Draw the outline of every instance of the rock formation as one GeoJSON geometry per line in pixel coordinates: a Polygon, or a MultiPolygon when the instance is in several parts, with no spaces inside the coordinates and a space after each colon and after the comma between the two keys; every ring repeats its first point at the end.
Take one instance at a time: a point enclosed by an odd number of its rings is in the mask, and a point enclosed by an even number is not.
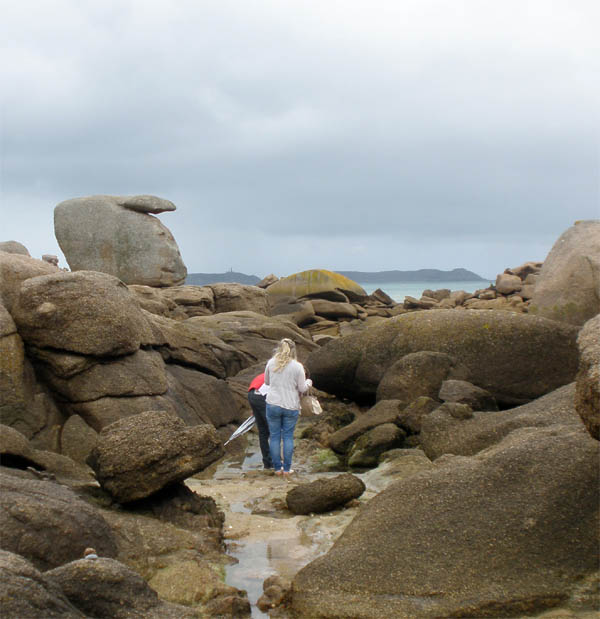
{"type": "Polygon", "coordinates": [[[546,258],[533,292],[530,311],[535,314],[576,325],[582,325],[589,319],[600,313],[600,220],[579,221],[560,236],[546,258]]]}
{"type": "Polygon", "coordinates": [[[287,505],[291,512],[295,514],[321,513],[335,509],[360,496],[365,491],[365,484],[357,477],[349,473],[345,473],[329,479],[320,479],[309,483],[298,485],[287,493],[286,499],[287,505]]]}
{"type": "Polygon", "coordinates": [[[189,427],[175,415],[166,412],[150,411],[119,420],[108,426],[99,434],[97,443],[87,461],[93,469],[100,484],[119,502],[129,502],[147,497],[168,485],[181,481],[202,470],[224,454],[213,426],[206,424],[189,427]]]}
{"type": "Polygon", "coordinates": [[[337,273],[321,269],[300,272],[281,279],[267,287],[267,292],[271,295],[276,295],[300,297],[316,297],[333,301],[349,302],[347,300],[360,300],[367,296],[363,288],[351,280],[337,273]]]}
{"type": "Polygon", "coordinates": [[[49,578],[20,555],[0,549],[0,596],[2,613],[5,618],[64,619],[84,619],[86,616],[71,604],[60,587],[53,579],[49,578]]]}
{"type": "Polygon", "coordinates": [[[9,241],[0,242],[0,251],[13,254],[18,254],[28,256],[30,256],[28,249],[22,244],[16,241],[13,240],[9,241]]]}
{"type": "Polygon", "coordinates": [[[129,198],[100,195],[67,200],[56,206],[54,214],[55,235],[72,271],[98,271],[115,276],[125,283],[160,287],[177,285],[184,282],[187,272],[176,243],[170,232],[157,218],[150,214],[175,209],[173,203],[151,196],[136,196],[129,198]]]}
{"type": "Polygon", "coordinates": [[[577,411],[589,432],[595,439],[600,440],[600,314],[586,322],[578,337],[578,343],[580,354],[580,364],[577,376],[576,405],[577,411]]]}
{"type": "Polygon", "coordinates": [[[501,442],[473,458],[448,458],[441,464],[393,484],[367,503],[338,539],[330,551],[301,570],[292,581],[292,610],[300,616],[375,618],[383,617],[516,616],[535,614],[575,597],[580,605],[592,609],[597,602],[590,582],[598,568],[598,443],[590,438],[582,427],[556,426],[515,431],[501,442]]]}
{"type": "Polygon", "coordinates": [[[416,312],[399,316],[361,332],[328,343],[311,354],[306,362],[316,387],[325,391],[352,398],[373,398],[382,379],[395,362],[411,353],[426,351],[445,353],[468,369],[470,382],[490,392],[498,402],[517,404],[533,399],[573,380],[577,369],[576,327],[529,315],[495,311],[480,311],[458,312],[454,310],[440,310],[433,312],[416,312]]]}

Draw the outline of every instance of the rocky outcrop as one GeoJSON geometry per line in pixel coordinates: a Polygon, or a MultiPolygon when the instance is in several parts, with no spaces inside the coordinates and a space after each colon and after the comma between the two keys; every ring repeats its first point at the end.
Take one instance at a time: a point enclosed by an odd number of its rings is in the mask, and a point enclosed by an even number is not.
{"type": "Polygon", "coordinates": [[[578,337],[578,343],[580,354],[580,362],[577,381],[575,405],[578,413],[589,432],[595,439],[600,440],[600,314],[585,323],[578,337]]]}
{"type": "Polygon", "coordinates": [[[147,617],[151,619],[173,619],[198,617],[194,610],[180,605],[169,604],[160,600],[157,594],[140,575],[114,559],[100,557],[95,559],[82,559],[68,563],[45,573],[45,577],[59,586],[71,604],[90,617],[110,617],[116,619],[129,619],[133,617],[147,617]]]}
{"type": "Polygon", "coordinates": [[[137,212],[146,213],[158,214],[162,212],[176,211],[176,207],[171,201],[150,195],[138,195],[136,196],[117,197],[116,200],[117,204],[126,208],[137,212]]]}
{"type": "Polygon", "coordinates": [[[321,513],[335,509],[344,505],[350,501],[359,497],[365,491],[365,484],[357,477],[349,473],[345,473],[332,478],[320,479],[315,481],[297,486],[288,492],[286,496],[286,502],[289,510],[295,514],[321,513]]]}
{"type": "Polygon", "coordinates": [[[363,288],[355,282],[340,274],[322,269],[315,269],[301,272],[282,278],[267,287],[267,291],[270,296],[284,296],[316,298],[345,302],[363,299],[367,296],[363,288]]]}
{"type": "Polygon", "coordinates": [[[581,583],[595,574],[598,564],[598,506],[600,486],[598,476],[598,443],[590,438],[582,427],[558,426],[541,429],[523,429],[512,432],[503,442],[472,458],[448,457],[436,467],[398,481],[367,502],[328,553],[304,567],[293,580],[291,611],[306,617],[353,617],[359,619],[386,617],[521,616],[534,614],[565,603],[577,590],[579,608],[595,609],[599,600],[591,587],[580,589],[581,583]]]}
{"type": "Polygon", "coordinates": [[[450,379],[443,382],[439,392],[439,398],[444,402],[460,403],[469,405],[472,410],[483,411],[494,411],[498,410],[498,406],[493,396],[485,390],[478,387],[467,381],[450,379]]]}
{"type": "Polygon", "coordinates": [[[0,251],[5,252],[11,254],[18,254],[27,256],[31,256],[28,250],[23,244],[13,240],[8,241],[0,242],[0,251]]]}
{"type": "Polygon", "coordinates": [[[45,262],[27,256],[16,254],[12,254],[0,251],[0,301],[10,313],[12,311],[12,307],[18,295],[21,283],[30,278],[48,274],[52,275],[57,273],[57,269],[45,262]]]}
{"type": "Polygon", "coordinates": [[[409,354],[421,351],[430,351],[448,354],[468,369],[470,382],[490,392],[499,403],[510,404],[524,403],[573,380],[577,369],[576,327],[529,315],[489,311],[458,312],[453,310],[439,310],[434,312],[418,312],[401,315],[366,330],[328,343],[312,353],[307,360],[307,365],[316,388],[341,396],[355,398],[373,398],[384,375],[393,364],[409,354]]]}
{"type": "Polygon", "coordinates": [[[384,424],[394,423],[397,419],[403,407],[402,401],[398,400],[382,400],[366,412],[350,423],[344,426],[329,436],[328,445],[336,452],[342,454],[346,453],[350,448],[353,442],[358,439],[361,435],[378,426],[384,424]]]}
{"type": "Polygon", "coordinates": [[[420,439],[421,446],[429,458],[433,460],[447,453],[466,456],[475,454],[486,448],[496,444],[513,431],[522,428],[537,428],[558,424],[578,426],[579,420],[574,408],[575,385],[571,383],[527,404],[512,409],[496,412],[469,412],[465,420],[441,406],[422,419],[420,439]]]}
{"type": "Polygon", "coordinates": [[[87,355],[102,356],[122,355],[136,352],[142,344],[152,340],[152,332],[137,303],[124,284],[115,277],[97,272],[81,271],[76,273],[62,272],[28,279],[20,286],[18,299],[11,312],[22,338],[30,345],[87,355]]]}
{"type": "Polygon", "coordinates": [[[218,283],[207,286],[213,291],[215,308],[215,313],[233,312],[240,311],[249,311],[267,316],[271,315],[267,293],[261,287],[231,283],[218,283]]]}
{"type": "Polygon", "coordinates": [[[401,447],[407,434],[393,422],[379,425],[363,434],[352,446],[348,454],[348,466],[355,468],[367,468],[377,466],[378,461],[381,454],[392,449],[401,447]]]}
{"type": "Polygon", "coordinates": [[[579,221],[562,234],[552,248],[545,261],[534,289],[530,310],[537,315],[577,325],[582,325],[600,312],[600,220],[579,221]]]}
{"type": "Polygon", "coordinates": [[[155,217],[149,213],[174,209],[173,203],[151,196],[138,196],[123,198],[117,196],[97,195],[64,201],[55,207],[54,216],[55,235],[72,271],[97,271],[115,276],[127,284],[139,284],[159,287],[177,285],[184,282],[187,272],[176,243],[170,231],[155,217]]]}
{"type": "Polygon", "coordinates": [[[70,458],[50,451],[36,449],[24,435],[10,426],[0,425],[0,459],[3,466],[23,470],[28,469],[35,474],[36,470],[41,478],[57,478],[61,480],[76,480],[93,482],[93,472],[83,463],[78,464],[70,458]]]}
{"type": "Polygon", "coordinates": [[[46,480],[42,481],[19,478],[0,472],[0,528],[2,532],[0,543],[2,549],[20,554],[29,560],[38,568],[44,570],[58,566],[83,556],[85,548],[92,546],[103,556],[112,557],[116,556],[116,547],[113,535],[106,522],[96,508],[79,498],[65,486],[46,480]]]}
{"type": "Polygon", "coordinates": [[[446,353],[427,351],[420,351],[406,355],[394,363],[387,369],[377,387],[376,395],[377,400],[396,399],[408,404],[418,397],[424,396],[437,399],[443,381],[450,378],[465,379],[469,377],[469,371],[452,357],[446,353]]]}
{"type": "Polygon", "coordinates": [[[176,416],[165,412],[149,411],[119,420],[103,429],[98,436],[98,441],[87,461],[95,472],[99,483],[118,502],[125,503],[144,498],[173,483],[181,481],[203,469],[223,455],[223,450],[213,427],[206,424],[189,427],[176,416]]]}
{"type": "Polygon", "coordinates": [[[53,579],[42,573],[23,557],[11,552],[0,550],[0,600],[2,616],[8,619],[12,618],[33,619],[84,619],[85,615],[71,604],[60,587],[53,579]]]}

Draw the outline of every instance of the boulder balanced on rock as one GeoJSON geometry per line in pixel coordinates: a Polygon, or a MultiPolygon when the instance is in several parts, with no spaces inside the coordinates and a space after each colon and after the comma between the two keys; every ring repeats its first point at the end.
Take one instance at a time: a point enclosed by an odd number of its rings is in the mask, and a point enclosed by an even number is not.
{"type": "Polygon", "coordinates": [[[98,195],[67,200],[56,206],[54,213],[55,235],[72,271],[93,270],[114,275],[127,284],[140,284],[157,287],[178,285],[184,282],[187,272],[176,243],[171,233],[152,213],[174,210],[174,206],[171,202],[151,196],[135,196],[128,198],[104,195],[98,195]]]}
{"type": "Polygon", "coordinates": [[[181,419],[170,413],[162,411],[149,411],[118,420],[104,428],[98,437],[98,442],[88,458],[88,463],[94,470],[100,485],[118,501],[124,503],[144,498],[173,483],[181,481],[203,469],[223,455],[223,450],[214,428],[207,424],[188,427],[181,419]]]}

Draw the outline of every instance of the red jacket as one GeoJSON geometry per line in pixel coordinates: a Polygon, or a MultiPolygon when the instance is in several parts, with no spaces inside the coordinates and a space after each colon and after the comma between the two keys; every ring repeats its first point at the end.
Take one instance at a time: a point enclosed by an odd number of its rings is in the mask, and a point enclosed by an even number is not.
{"type": "Polygon", "coordinates": [[[249,386],[248,391],[252,391],[254,389],[259,389],[264,383],[265,374],[263,373],[255,377],[251,382],[249,386]]]}

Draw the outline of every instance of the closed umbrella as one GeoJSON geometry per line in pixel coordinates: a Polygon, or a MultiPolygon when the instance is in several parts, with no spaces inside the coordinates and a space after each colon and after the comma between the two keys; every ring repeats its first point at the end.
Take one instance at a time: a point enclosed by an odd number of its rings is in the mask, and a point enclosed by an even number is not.
{"type": "Polygon", "coordinates": [[[242,423],[233,433],[230,437],[224,444],[225,446],[234,439],[242,435],[248,431],[254,426],[255,422],[255,417],[251,416],[242,423]]]}

